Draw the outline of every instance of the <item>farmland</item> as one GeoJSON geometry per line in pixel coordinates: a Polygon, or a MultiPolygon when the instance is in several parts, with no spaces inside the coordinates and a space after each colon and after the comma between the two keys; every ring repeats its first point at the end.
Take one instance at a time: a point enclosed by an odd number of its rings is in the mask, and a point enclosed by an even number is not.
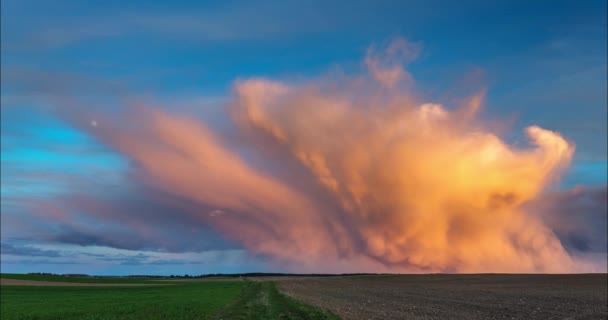
{"type": "Polygon", "coordinates": [[[431,274],[429,275],[416,275],[341,277],[318,279],[294,279],[279,282],[282,291],[305,302],[331,310],[346,320],[375,319],[580,319],[606,319],[608,315],[608,287],[606,274],[549,275],[485,274],[461,275],[431,274]]]}
{"type": "Polygon", "coordinates": [[[139,287],[96,287],[76,286],[72,287],[58,286],[1,286],[1,319],[170,319],[174,318],[187,319],[196,319],[210,315],[231,301],[237,298],[244,283],[234,282],[212,282],[203,284],[189,285],[147,286],[139,287]]]}
{"type": "MultiPolygon", "coordinates": [[[[226,281],[191,281],[168,282],[139,279],[116,279],[100,278],[95,284],[103,284],[107,286],[93,286],[82,281],[89,278],[19,275],[15,281],[30,281],[34,278],[51,285],[37,286],[2,285],[0,290],[1,298],[1,320],[18,319],[196,319],[337,319],[336,317],[317,308],[303,304],[278,292],[274,282],[226,281]],[[51,279],[63,284],[71,282],[73,286],[54,286],[51,279]]],[[[14,275],[3,275],[3,280],[14,278],[14,275]]]]}
{"type": "Polygon", "coordinates": [[[45,286],[1,285],[2,319],[263,319],[321,320],[406,319],[605,319],[608,315],[608,278],[606,274],[554,275],[480,274],[459,275],[441,274],[417,275],[280,276],[217,277],[197,279],[175,279],[161,278],[149,279],[70,277],[39,275],[3,275],[3,281],[43,281],[45,286]],[[63,286],[54,286],[60,282],[63,286]]]}

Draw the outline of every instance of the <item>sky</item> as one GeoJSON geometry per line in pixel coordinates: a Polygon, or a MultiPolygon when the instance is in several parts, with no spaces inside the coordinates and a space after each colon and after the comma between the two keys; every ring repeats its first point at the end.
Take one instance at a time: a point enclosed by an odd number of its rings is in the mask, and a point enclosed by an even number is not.
{"type": "Polygon", "coordinates": [[[4,0],[1,5],[1,271],[18,273],[37,272],[101,274],[187,274],[261,272],[606,272],[607,238],[607,9],[605,1],[382,1],[215,1],[107,1],[103,2],[4,0]]]}

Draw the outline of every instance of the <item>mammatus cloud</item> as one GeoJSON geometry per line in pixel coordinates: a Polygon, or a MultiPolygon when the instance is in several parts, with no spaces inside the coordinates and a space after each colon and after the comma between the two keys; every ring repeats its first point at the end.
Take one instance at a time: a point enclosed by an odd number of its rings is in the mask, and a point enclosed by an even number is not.
{"type": "Polygon", "coordinates": [[[199,204],[202,209],[196,215],[255,254],[267,255],[294,271],[484,272],[562,272],[585,271],[589,266],[578,263],[566,250],[552,229],[537,215],[524,208],[525,204],[538,198],[569,164],[575,147],[555,132],[535,126],[526,129],[530,147],[510,146],[475,116],[483,101],[483,94],[472,96],[466,104],[450,107],[420,99],[411,89],[411,77],[395,59],[412,60],[417,53],[409,51],[416,47],[400,39],[384,50],[369,50],[364,62],[370,74],[331,80],[321,79],[295,84],[263,79],[249,79],[236,82],[229,112],[239,133],[228,140],[200,121],[154,109],[140,108],[129,118],[102,121],[92,131],[133,160],[139,180],[169,194],[199,204]]]}

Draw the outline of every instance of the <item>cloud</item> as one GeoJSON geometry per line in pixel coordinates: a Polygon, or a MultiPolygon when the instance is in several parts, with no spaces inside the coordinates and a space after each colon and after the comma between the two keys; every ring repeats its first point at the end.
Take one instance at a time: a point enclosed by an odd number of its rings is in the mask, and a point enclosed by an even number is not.
{"type": "MultiPolygon", "coordinates": [[[[210,250],[223,250],[239,248],[238,245],[215,232],[198,216],[204,209],[200,206],[193,206],[184,201],[178,202],[169,196],[151,192],[147,193],[143,190],[129,190],[128,186],[123,184],[118,192],[114,193],[106,191],[106,187],[92,185],[81,187],[88,190],[77,193],[77,191],[50,199],[31,199],[20,204],[20,210],[15,212],[3,212],[3,238],[17,236],[39,242],[68,244],[82,246],[102,246],[130,250],[145,250],[171,252],[186,252],[210,250]]],[[[3,210],[8,207],[3,202],[3,210]]]]}
{"type": "Polygon", "coordinates": [[[256,170],[248,164],[235,153],[224,148],[216,136],[206,128],[191,120],[184,118],[177,120],[159,112],[145,112],[136,119],[132,119],[142,131],[126,134],[116,127],[102,133],[119,149],[128,153],[142,170],[142,178],[153,186],[173,196],[178,196],[194,202],[200,206],[220,208],[224,213],[220,216],[208,215],[213,210],[200,210],[198,217],[217,228],[231,238],[245,241],[245,246],[265,248],[255,253],[277,255],[288,252],[305,256],[312,254],[335,254],[332,249],[321,245],[331,240],[327,233],[316,228],[323,225],[322,218],[308,213],[323,210],[282,182],[256,170]],[[154,137],[152,141],[145,142],[139,138],[145,136],[154,137]],[[302,238],[317,239],[306,243],[297,240],[302,238]],[[269,237],[284,240],[279,242],[269,241],[269,237]]]}
{"type": "Polygon", "coordinates": [[[122,254],[98,258],[99,261],[114,263],[117,263],[121,265],[130,266],[181,265],[206,265],[215,263],[217,260],[229,258],[234,258],[236,252],[236,256],[238,259],[239,252],[228,250],[226,251],[212,251],[204,252],[195,256],[188,256],[181,254],[161,254],[161,256],[155,256],[151,254],[145,254],[141,253],[128,255],[122,254]],[[231,254],[234,257],[230,257],[231,254]]]}
{"type": "Polygon", "coordinates": [[[137,250],[128,250],[99,246],[89,246],[85,248],[76,245],[56,244],[47,242],[39,243],[26,240],[27,244],[23,244],[23,240],[12,239],[10,243],[3,240],[2,247],[2,260],[3,272],[45,272],[68,273],[107,274],[167,274],[166,266],[171,266],[171,272],[198,274],[220,270],[227,272],[245,272],[263,268],[265,264],[264,260],[253,257],[241,249],[206,250],[198,252],[183,252],[179,253],[137,250]]]}
{"type": "MultiPolygon", "coordinates": [[[[8,260],[4,259],[1,264],[16,265],[20,266],[25,265],[32,266],[53,265],[79,265],[83,263],[78,261],[72,260],[67,260],[60,261],[49,259],[28,259],[12,260],[8,260]]],[[[34,272],[46,272],[43,267],[34,272]]],[[[16,269],[19,271],[21,269],[16,269]]],[[[66,268],[64,267],[62,266],[62,268],[66,268]]]]}
{"type": "Polygon", "coordinates": [[[529,212],[525,204],[538,199],[547,188],[557,181],[572,159],[574,144],[555,132],[532,125],[525,130],[531,144],[527,147],[516,147],[504,141],[476,114],[483,102],[483,94],[475,95],[461,105],[447,106],[422,99],[412,90],[411,81],[400,82],[407,73],[396,61],[415,59],[417,49],[402,39],[386,47],[369,51],[365,60],[368,74],[334,79],[319,78],[301,84],[262,79],[246,79],[235,82],[230,112],[236,131],[225,136],[186,114],[174,114],[154,108],[139,107],[119,119],[106,114],[108,125],[91,131],[101,140],[132,160],[134,177],[145,186],[200,207],[194,216],[254,254],[268,256],[279,264],[295,271],[345,272],[352,271],[430,272],[570,272],[587,270],[566,249],[544,217],[529,212]]]}
{"type": "Polygon", "coordinates": [[[418,57],[420,50],[420,45],[409,42],[401,38],[395,40],[386,47],[384,51],[378,53],[373,46],[368,49],[364,62],[374,79],[391,90],[399,81],[411,80],[410,76],[403,67],[403,63],[408,63],[414,60],[418,57]]]}
{"type": "MultiPolygon", "coordinates": [[[[108,6],[101,10],[87,14],[59,18],[44,15],[33,18],[30,13],[15,9],[12,16],[18,16],[22,18],[18,20],[8,17],[6,24],[11,26],[7,39],[3,41],[3,47],[10,49],[33,49],[62,47],[93,40],[136,37],[140,40],[151,37],[171,40],[175,39],[206,43],[210,41],[245,41],[320,33],[329,30],[336,26],[336,21],[345,19],[334,14],[328,14],[326,10],[320,11],[309,5],[304,6],[289,2],[283,3],[259,2],[254,5],[205,5],[193,8],[174,8],[170,10],[141,10],[134,14],[126,11],[121,7],[108,10],[108,6]],[[30,23],[24,26],[23,21],[27,16],[30,23]],[[308,23],[314,19],[316,23],[308,23]]],[[[66,11],[73,11],[73,8],[65,8],[66,11]]]]}
{"type": "Polygon", "coordinates": [[[550,192],[530,204],[531,210],[540,216],[543,221],[554,231],[564,246],[573,251],[592,253],[604,253],[608,250],[606,229],[608,216],[608,187],[606,185],[597,187],[588,187],[580,186],[567,190],[550,192]]]}
{"type": "Polygon", "coordinates": [[[23,246],[15,245],[3,242],[1,245],[1,254],[4,255],[25,256],[34,257],[59,257],[63,255],[59,251],[51,250],[43,250],[28,246],[23,246]]]}

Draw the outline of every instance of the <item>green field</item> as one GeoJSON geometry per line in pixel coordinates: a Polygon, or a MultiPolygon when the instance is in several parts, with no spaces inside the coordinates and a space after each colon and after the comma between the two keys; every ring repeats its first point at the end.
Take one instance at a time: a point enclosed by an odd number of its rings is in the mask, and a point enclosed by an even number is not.
{"type": "MultiPolygon", "coordinates": [[[[225,281],[211,281],[207,282],[181,282],[168,285],[127,287],[47,286],[0,286],[0,318],[4,320],[17,319],[181,319],[291,319],[295,320],[316,319],[336,319],[338,318],[311,306],[306,305],[281,294],[273,282],[225,281]]],[[[124,280],[146,284],[146,280],[136,279],[103,279],[99,282],[109,282],[125,283],[124,280]]],[[[11,275],[3,274],[2,278],[19,278],[25,280],[34,280],[31,275],[11,275]]],[[[37,280],[52,281],[47,275],[37,280]]],[[[55,280],[65,282],[65,276],[55,280]]]]}

